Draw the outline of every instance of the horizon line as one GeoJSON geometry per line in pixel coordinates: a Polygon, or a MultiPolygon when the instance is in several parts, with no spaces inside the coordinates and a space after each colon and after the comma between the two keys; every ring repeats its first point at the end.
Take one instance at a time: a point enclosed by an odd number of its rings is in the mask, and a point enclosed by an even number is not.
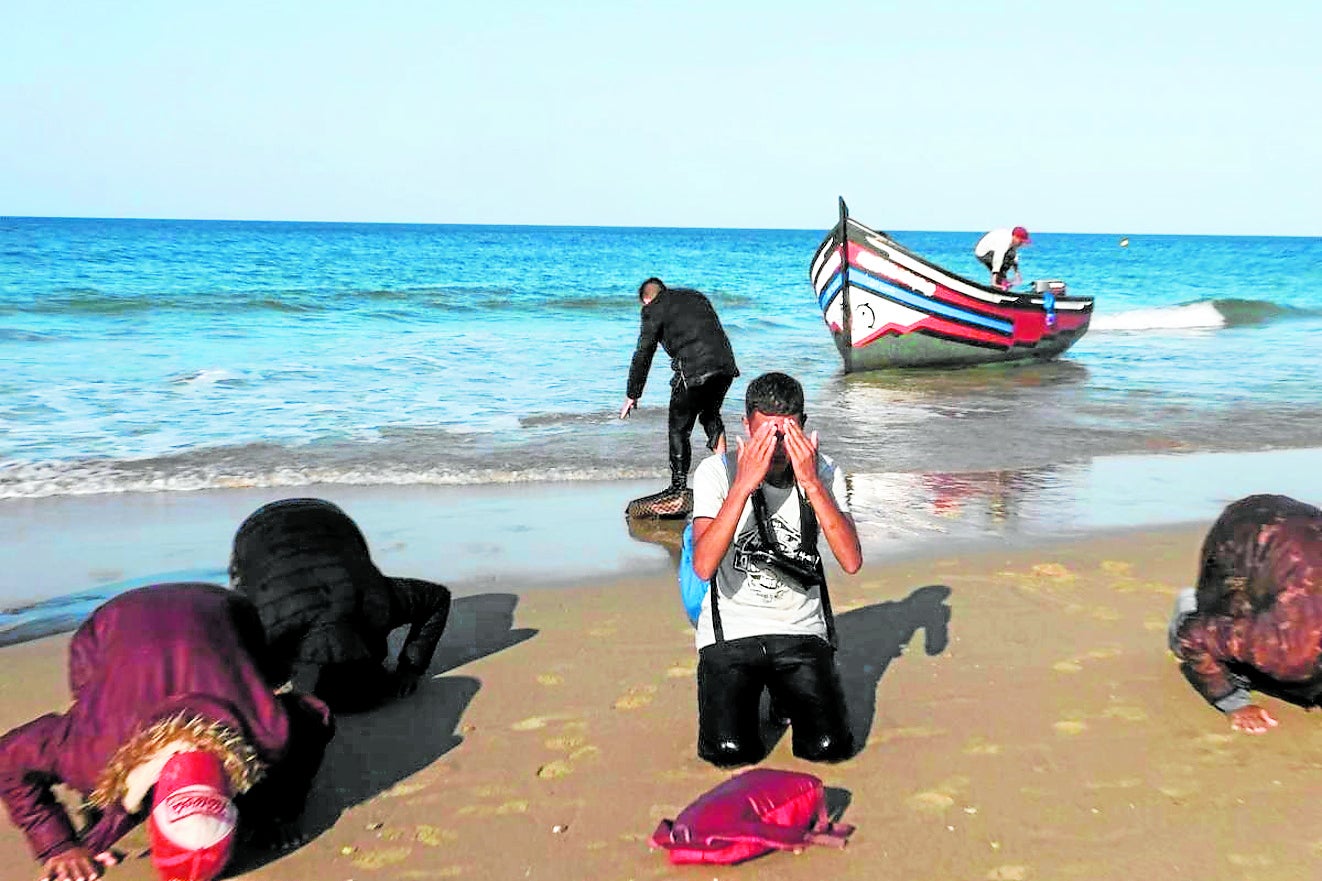
{"type": "MultiPolygon", "coordinates": [[[[834,226],[796,228],[771,226],[763,227],[623,224],[523,223],[418,221],[266,219],[262,218],[111,216],[89,215],[48,215],[0,214],[0,222],[21,220],[142,222],[147,223],[210,223],[365,226],[464,227],[566,229],[700,231],[706,230],[764,232],[825,232],[834,226]]],[[[1092,235],[1126,237],[1287,238],[1307,239],[1322,238],[1322,234],[1278,233],[1208,233],[1136,232],[1061,230],[1034,230],[1034,235],[1092,235]]],[[[980,234],[978,229],[923,229],[891,226],[887,229],[908,233],[943,233],[980,234]]]]}

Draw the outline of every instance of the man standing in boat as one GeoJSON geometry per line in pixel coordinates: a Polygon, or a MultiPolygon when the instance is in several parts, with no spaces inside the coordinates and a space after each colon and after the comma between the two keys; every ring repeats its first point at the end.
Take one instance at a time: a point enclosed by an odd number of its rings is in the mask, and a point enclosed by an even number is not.
{"type": "Polygon", "coordinates": [[[729,340],[709,299],[697,291],[685,288],[668,289],[660,279],[653,277],[644,281],[637,290],[641,305],[641,329],[629,371],[625,401],[619,416],[625,420],[641,398],[658,342],[671,358],[673,371],[668,426],[672,495],[685,493],[692,453],[690,437],[695,424],[700,422],[706,434],[708,448],[718,454],[726,452],[725,430],[720,410],[732,382],[739,373],[729,340]]]}
{"type": "Polygon", "coordinates": [[[1008,290],[1022,282],[1017,260],[1017,251],[1021,246],[1033,243],[1028,231],[1023,226],[1017,226],[1012,229],[1002,228],[991,230],[982,237],[974,247],[974,255],[987,267],[991,274],[991,285],[1003,290],[1008,290]],[[1012,281],[1006,279],[1012,269],[1014,276],[1012,281]]]}

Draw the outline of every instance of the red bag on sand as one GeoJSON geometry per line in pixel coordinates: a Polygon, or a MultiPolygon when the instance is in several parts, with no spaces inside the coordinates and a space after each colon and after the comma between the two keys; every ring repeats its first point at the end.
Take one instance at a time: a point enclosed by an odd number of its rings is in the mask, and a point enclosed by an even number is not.
{"type": "Polygon", "coordinates": [[[237,810],[228,795],[228,784],[220,760],[210,753],[194,751],[176,754],[166,763],[156,784],[151,813],[148,821],[152,863],[163,881],[211,881],[222,873],[232,853],[238,816],[237,810]]]}
{"type": "Polygon", "coordinates": [[[829,821],[826,808],[825,791],[821,780],[809,774],[771,769],[751,769],[728,780],[699,797],[674,820],[662,820],[650,839],[651,846],[668,850],[671,864],[705,863],[735,864],[775,850],[799,851],[814,843],[843,848],[854,827],[829,821]]]}

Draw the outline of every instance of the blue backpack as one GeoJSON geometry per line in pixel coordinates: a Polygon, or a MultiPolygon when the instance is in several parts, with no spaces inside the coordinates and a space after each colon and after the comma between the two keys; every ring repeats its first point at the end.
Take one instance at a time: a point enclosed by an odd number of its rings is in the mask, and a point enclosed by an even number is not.
{"type": "Polygon", "coordinates": [[[690,623],[696,626],[704,598],[710,589],[709,581],[700,578],[693,568],[693,525],[691,521],[686,524],[682,537],[680,561],[678,569],[678,580],[681,598],[690,623]]]}

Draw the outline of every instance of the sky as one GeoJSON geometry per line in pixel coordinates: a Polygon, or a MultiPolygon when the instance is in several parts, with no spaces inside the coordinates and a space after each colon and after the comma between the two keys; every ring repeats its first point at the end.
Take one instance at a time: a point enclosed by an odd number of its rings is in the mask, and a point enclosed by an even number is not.
{"type": "Polygon", "coordinates": [[[1322,3],[1317,0],[961,3],[932,0],[837,2],[476,0],[154,2],[0,0],[0,215],[821,229],[835,222],[837,195],[869,226],[908,230],[975,230],[1023,224],[1033,231],[1322,236],[1322,3]]]}

